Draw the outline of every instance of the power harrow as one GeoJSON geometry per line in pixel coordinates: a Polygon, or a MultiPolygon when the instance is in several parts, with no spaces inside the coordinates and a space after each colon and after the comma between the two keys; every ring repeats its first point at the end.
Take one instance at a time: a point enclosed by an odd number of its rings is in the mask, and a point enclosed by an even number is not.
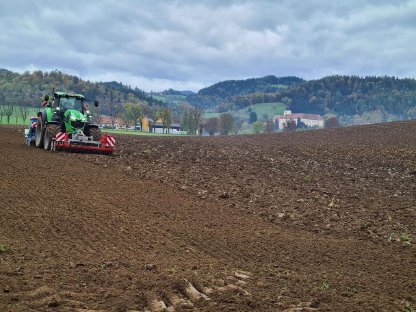
{"type": "Polygon", "coordinates": [[[52,140],[51,146],[51,150],[56,151],[64,151],[73,152],[90,153],[94,154],[97,153],[107,155],[112,155],[115,145],[115,140],[113,136],[107,135],[102,136],[99,141],[94,141],[93,138],[85,135],[81,129],[78,132],[70,137],[70,134],[67,132],[58,132],[52,140]]]}
{"type": "MultiPolygon", "coordinates": [[[[102,135],[98,125],[93,122],[86,100],[83,95],[64,92],[55,92],[51,102],[46,94],[42,104],[43,108],[36,116],[31,118],[29,128],[25,130],[26,144],[30,146],[34,145],[47,150],[88,153],[110,155],[113,153],[115,146],[115,137],[106,134],[102,135]]],[[[94,101],[94,106],[98,108],[98,101],[94,101]]]]}

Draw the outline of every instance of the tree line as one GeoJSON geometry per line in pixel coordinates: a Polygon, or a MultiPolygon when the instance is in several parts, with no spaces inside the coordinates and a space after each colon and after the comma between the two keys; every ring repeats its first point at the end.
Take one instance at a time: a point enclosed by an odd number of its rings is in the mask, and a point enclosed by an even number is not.
{"type": "Polygon", "coordinates": [[[164,103],[147,94],[142,90],[114,81],[110,82],[92,82],[83,80],[76,76],[65,74],[57,70],[49,72],[35,71],[31,72],[27,71],[22,74],[12,72],[5,69],[0,69],[0,105],[7,105],[11,103],[20,106],[26,106],[39,107],[41,103],[41,98],[46,94],[51,94],[53,89],[61,91],[68,91],[76,93],[84,94],[87,99],[99,101],[101,113],[108,115],[115,115],[121,111],[124,103],[144,101],[150,106],[164,106],[164,103]]]}
{"type": "Polygon", "coordinates": [[[315,80],[306,81],[296,77],[284,77],[279,80],[275,80],[276,77],[268,79],[267,77],[261,78],[236,81],[226,81],[201,90],[197,94],[188,97],[187,101],[193,105],[205,109],[213,109],[218,113],[237,110],[260,103],[282,102],[294,112],[314,113],[323,115],[334,114],[347,121],[354,116],[367,116],[372,115],[379,116],[380,122],[395,119],[416,119],[416,80],[412,78],[399,78],[392,76],[370,76],[362,77],[356,76],[334,75],[315,80]]]}
{"type": "Polygon", "coordinates": [[[145,103],[141,102],[135,103],[126,103],[123,107],[122,112],[118,115],[123,121],[126,127],[126,128],[133,124],[135,130],[138,124],[143,132],[143,126],[145,118],[147,118],[149,125],[150,130],[152,130],[152,126],[159,120],[161,121],[163,133],[168,133],[173,121],[172,112],[171,110],[165,107],[154,106],[150,106],[145,103]]]}
{"type": "Polygon", "coordinates": [[[24,123],[25,123],[28,118],[29,118],[29,114],[32,113],[30,107],[26,106],[17,106],[12,103],[8,103],[7,105],[0,105],[0,124],[3,123],[3,117],[9,125],[12,117],[15,119],[15,123],[17,124],[20,118],[24,123]]]}
{"type": "MultiPolygon", "coordinates": [[[[330,116],[334,115],[345,124],[354,123],[363,123],[367,121],[380,122],[392,120],[416,118],[416,79],[400,79],[396,77],[383,77],[369,76],[365,77],[336,75],[308,81],[295,77],[281,77],[269,76],[244,80],[232,80],[221,82],[200,90],[197,94],[187,91],[167,90],[161,93],[169,96],[172,102],[162,102],[152,93],[148,94],[141,90],[116,82],[95,82],[85,81],[76,76],[68,75],[56,70],[49,72],[36,71],[19,74],[0,68],[0,116],[2,122],[4,117],[9,123],[12,115],[24,117],[26,107],[40,108],[42,95],[51,93],[52,89],[82,93],[90,100],[97,99],[100,103],[99,109],[94,112],[97,116],[104,115],[110,116],[113,122],[118,117],[124,119],[126,124],[135,124],[131,116],[137,115],[137,108],[132,109],[131,105],[138,105],[141,112],[156,121],[162,113],[166,125],[179,122],[185,130],[193,134],[202,132],[204,124],[202,117],[203,109],[210,108],[219,113],[226,113],[246,108],[250,109],[254,104],[279,102],[284,104],[294,112],[313,113],[330,116]]],[[[234,126],[247,122],[251,125],[258,120],[252,112],[248,112],[247,120],[234,120],[234,126]]],[[[234,131],[218,130],[221,134],[234,131]]],[[[268,119],[263,116],[264,122],[268,119]]]]}
{"type": "MultiPolygon", "coordinates": [[[[218,133],[221,135],[238,134],[242,126],[242,121],[236,118],[231,113],[224,113],[217,117],[209,118],[203,121],[202,124],[203,129],[211,136],[218,133]]],[[[250,124],[252,124],[252,133],[254,134],[278,132],[279,128],[279,122],[269,118],[256,120],[257,118],[251,120],[250,124]]],[[[308,128],[304,122],[303,123],[300,118],[297,120],[289,120],[283,124],[283,131],[295,131],[299,129],[306,129],[308,128]]],[[[325,120],[324,124],[324,128],[336,128],[341,126],[338,120],[334,115],[325,120]]]]}
{"type": "Polygon", "coordinates": [[[274,93],[282,90],[289,86],[303,82],[304,80],[300,78],[291,76],[287,77],[278,77],[271,75],[260,78],[252,78],[244,80],[231,80],[220,82],[206,88],[199,90],[198,95],[203,96],[213,96],[217,98],[224,99],[238,95],[243,95],[260,92],[261,93],[274,93]]]}

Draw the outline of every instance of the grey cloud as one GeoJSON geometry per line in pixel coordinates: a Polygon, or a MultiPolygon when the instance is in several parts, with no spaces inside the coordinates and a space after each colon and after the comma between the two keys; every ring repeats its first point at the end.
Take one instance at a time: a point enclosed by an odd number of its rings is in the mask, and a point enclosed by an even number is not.
{"type": "Polygon", "coordinates": [[[272,74],[279,75],[295,75],[309,79],[336,73],[365,75],[380,74],[407,76],[415,77],[415,39],[416,1],[382,0],[321,1],[317,0],[302,1],[284,0],[278,2],[270,0],[250,1],[193,1],[189,0],[173,1],[90,1],[10,1],[4,0],[0,12],[0,27],[7,30],[0,35],[0,67],[22,70],[38,68],[44,70],[60,69],[93,80],[103,79],[120,81],[143,88],[157,90],[170,84],[180,89],[197,88],[226,79],[235,79],[272,74]]]}

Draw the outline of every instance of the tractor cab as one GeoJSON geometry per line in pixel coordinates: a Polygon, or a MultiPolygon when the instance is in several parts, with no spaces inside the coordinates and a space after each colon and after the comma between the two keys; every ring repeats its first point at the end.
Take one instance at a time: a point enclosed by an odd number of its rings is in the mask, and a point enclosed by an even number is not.
{"type": "MultiPolygon", "coordinates": [[[[66,116],[70,114],[80,120],[87,119],[91,117],[90,110],[89,112],[87,101],[88,101],[83,95],[64,92],[54,92],[54,98],[53,102],[54,114],[58,115],[62,120],[66,116]],[[67,113],[68,109],[72,113],[67,113]]],[[[94,106],[98,108],[98,101],[94,101],[94,106]]]]}
{"type": "Polygon", "coordinates": [[[54,92],[53,108],[62,112],[64,112],[69,109],[70,110],[75,110],[83,114],[87,113],[87,110],[85,109],[86,105],[84,96],[80,94],[75,94],[64,92],[54,92]]]}
{"type": "MultiPolygon", "coordinates": [[[[49,113],[51,120],[61,125],[61,129],[63,132],[68,131],[71,133],[75,133],[80,130],[84,130],[92,121],[92,116],[88,110],[87,99],[85,99],[84,95],[65,92],[53,92],[53,99],[51,107],[49,109],[49,113]]],[[[98,106],[98,102],[94,101],[95,106],[98,106]]],[[[48,111],[48,107],[46,110],[48,111]]]]}
{"type": "Polygon", "coordinates": [[[80,111],[80,112],[84,113],[83,104],[83,99],[78,97],[72,96],[64,96],[66,97],[62,97],[58,98],[58,104],[61,110],[64,111],[68,109],[80,111]]]}

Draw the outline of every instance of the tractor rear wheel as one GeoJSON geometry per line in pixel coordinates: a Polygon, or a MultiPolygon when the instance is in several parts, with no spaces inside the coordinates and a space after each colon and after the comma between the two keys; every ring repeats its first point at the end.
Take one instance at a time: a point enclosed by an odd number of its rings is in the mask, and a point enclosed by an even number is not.
{"type": "Polygon", "coordinates": [[[45,130],[43,128],[42,116],[40,114],[38,117],[36,129],[35,138],[35,146],[39,148],[41,148],[43,145],[44,134],[45,130]]]}
{"type": "Polygon", "coordinates": [[[92,136],[94,141],[99,141],[101,137],[101,130],[98,128],[87,128],[87,134],[88,136],[92,136]]]}
{"type": "Polygon", "coordinates": [[[44,137],[44,149],[46,150],[50,150],[52,145],[52,139],[56,137],[56,135],[60,130],[60,126],[55,124],[50,124],[48,125],[47,125],[44,137]]]}

